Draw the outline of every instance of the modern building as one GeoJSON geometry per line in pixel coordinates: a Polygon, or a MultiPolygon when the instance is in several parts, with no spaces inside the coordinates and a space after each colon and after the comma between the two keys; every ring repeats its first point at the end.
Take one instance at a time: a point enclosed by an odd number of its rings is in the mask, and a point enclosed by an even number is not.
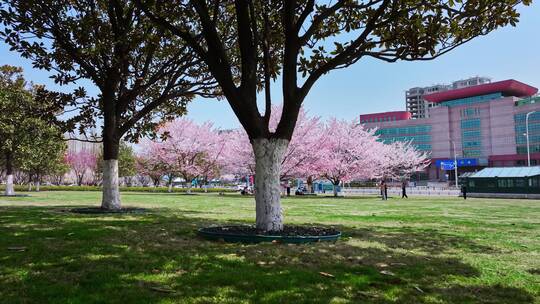
{"type": "Polygon", "coordinates": [[[525,131],[525,122],[527,113],[531,113],[529,117],[529,145],[532,165],[540,164],[540,97],[534,96],[539,89],[515,80],[501,81],[437,92],[422,96],[426,101],[433,103],[426,118],[412,119],[413,115],[406,112],[390,112],[360,115],[360,122],[368,128],[377,128],[377,133],[383,141],[410,141],[420,150],[428,152],[431,156],[432,162],[424,178],[434,180],[454,179],[453,170],[441,170],[447,168],[446,164],[453,164],[454,152],[457,156],[459,173],[474,172],[486,167],[523,166],[527,164],[527,149],[525,131]]]}
{"type": "Polygon", "coordinates": [[[424,118],[429,117],[429,109],[435,105],[435,104],[424,99],[424,95],[456,89],[479,85],[491,82],[491,78],[477,76],[471,78],[454,81],[452,84],[440,84],[424,87],[415,87],[407,90],[405,95],[407,112],[410,112],[413,119],[424,118]]]}

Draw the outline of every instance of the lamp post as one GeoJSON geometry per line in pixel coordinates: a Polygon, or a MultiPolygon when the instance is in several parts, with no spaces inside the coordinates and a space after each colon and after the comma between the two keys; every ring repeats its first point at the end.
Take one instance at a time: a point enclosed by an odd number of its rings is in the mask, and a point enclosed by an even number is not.
{"type": "Polygon", "coordinates": [[[457,189],[458,187],[458,175],[457,164],[458,166],[457,159],[456,148],[455,144],[453,140],[450,140],[453,146],[454,160],[455,179],[455,185],[457,189]]]}
{"type": "Polygon", "coordinates": [[[528,164],[529,168],[531,166],[530,155],[529,135],[529,127],[528,129],[529,116],[538,111],[531,111],[526,114],[526,136],[527,152],[527,156],[528,164]]]}

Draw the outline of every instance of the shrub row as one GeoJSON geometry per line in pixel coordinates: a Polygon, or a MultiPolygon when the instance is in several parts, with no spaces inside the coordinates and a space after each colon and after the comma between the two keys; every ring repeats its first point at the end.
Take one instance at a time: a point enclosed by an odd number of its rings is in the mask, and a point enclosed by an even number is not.
{"type": "MultiPolygon", "coordinates": [[[[100,191],[103,189],[98,186],[41,186],[39,191],[100,191]]],[[[120,192],[146,192],[167,193],[169,188],[165,187],[120,187],[120,192]]],[[[208,188],[207,192],[211,193],[224,192],[236,192],[236,189],[222,188],[208,188]]],[[[28,191],[28,186],[24,185],[15,185],[15,191],[21,192],[28,191]]],[[[183,193],[187,192],[188,188],[174,188],[171,190],[175,193],[183,193]]],[[[197,193],[203,193],[205,192],[204,188],[192,188],[191,191],[197,193]]],[[[6,185],[0,185],[0,191],[4,191],[6,185]]],[[[34,186],[32,190],[36,190],[34,186]]]]}

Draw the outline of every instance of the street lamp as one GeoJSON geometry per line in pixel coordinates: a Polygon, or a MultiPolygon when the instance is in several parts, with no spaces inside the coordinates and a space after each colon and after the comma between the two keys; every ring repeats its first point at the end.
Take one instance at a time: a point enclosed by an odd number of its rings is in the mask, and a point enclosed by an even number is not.
{"type": "Polygon", "coordinates": [[[538,111],[531,111],[526,114],[526,136],[527,152],[527,156],[528,164],[529,168],[531,166],[530,155],[529,135],[529,127],[528,129],[529,116],[538,111]]]}
{"type": "Polygon", "coordinates": [[[457,164],[458,166],[457,159],[456,148],[455,143],[454,141],[450,139],[450,143],[451,142],[453,146],[454,160],[455,180],[455,185],[457,189],[458,187],[458,175],[457,164]]]}

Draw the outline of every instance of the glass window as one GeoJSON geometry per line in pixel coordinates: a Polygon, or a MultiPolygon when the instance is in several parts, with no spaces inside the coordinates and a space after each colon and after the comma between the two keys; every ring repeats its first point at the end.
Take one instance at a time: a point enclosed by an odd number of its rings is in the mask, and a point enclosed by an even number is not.
{"type": "Polygon", "coordinates": [[[513,179],[508,179],[507,182],[507,187],[512,188],[514,187],[514,183],[513,179]]]}
{"type": "Polygon", "coordinates": [[[469,119],[465,120],[462,120],[461,123],[461,128],[464,129],[479,129],[480,127],[480,119],[469,119]]]}

